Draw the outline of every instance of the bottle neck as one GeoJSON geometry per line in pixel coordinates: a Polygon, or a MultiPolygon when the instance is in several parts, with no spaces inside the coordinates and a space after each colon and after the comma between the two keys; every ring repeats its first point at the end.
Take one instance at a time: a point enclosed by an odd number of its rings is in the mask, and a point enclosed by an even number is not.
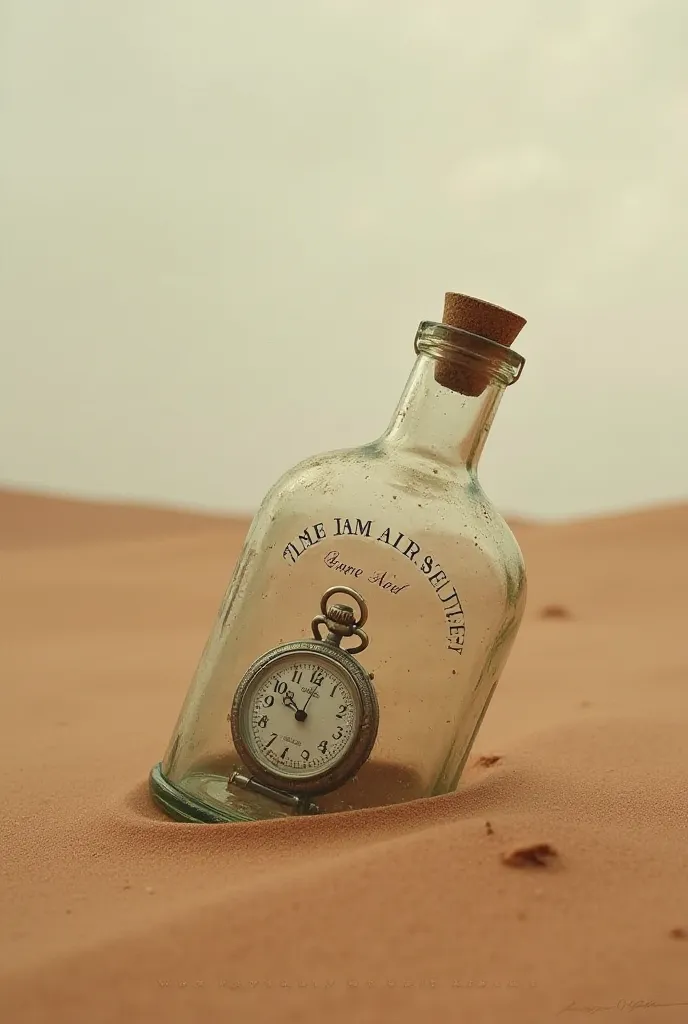
{"type": "Polygon", "coordinates": [[[496,378],[490,380],[479,395],[467,395],[444,386],[436,381],[436,357],[420,352],[389,427],[381,439],[382,444],[416,457],[475,472],[505,387],[504,381],[496,378]]]}

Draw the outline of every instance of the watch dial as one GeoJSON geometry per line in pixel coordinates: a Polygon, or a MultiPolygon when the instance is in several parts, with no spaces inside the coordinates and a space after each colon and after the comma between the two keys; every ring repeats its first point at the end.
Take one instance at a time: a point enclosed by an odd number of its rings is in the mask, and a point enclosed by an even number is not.
{"type": "Polygon", "coordinates": [[[256,762],[272,773],[289,779],[302,779],[323,774],[335,768],[346,755],[357,738],[361,717],[361,707],[357,689],[345,670],[316,654],[304,652],[287,656],[264,669],[249,686],[242,700],[240,726],[243,738],[256,762]]]}

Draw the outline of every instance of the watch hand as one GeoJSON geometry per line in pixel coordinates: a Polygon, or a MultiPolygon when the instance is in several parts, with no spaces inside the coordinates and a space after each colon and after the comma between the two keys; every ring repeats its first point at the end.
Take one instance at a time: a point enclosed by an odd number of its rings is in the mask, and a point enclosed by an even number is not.
{"type": "Polygon", "coordinates": [[[306,720],[308,716],[306,710],[307,706],[315,691],[314,692],[314,688],[310,693],[306,702],[301,709],[296,709],[295,717],[296,721],[302,722],[306,720]]]}
{"type": "Polygon", "coordinates": [[[292,691],[288,691],[283,697],[283,703],[288,707],[298,712],[299,710],[298,706],[294,703],[294,695],[292,691]]]}
{"type": "Polygon", "coordinates": [[[310,693],[306,702],[301,710],[301,714],[306,715],[306,709],[309,703],[315,692],[316,684],[313,684],[313,688],[310,693]]]}

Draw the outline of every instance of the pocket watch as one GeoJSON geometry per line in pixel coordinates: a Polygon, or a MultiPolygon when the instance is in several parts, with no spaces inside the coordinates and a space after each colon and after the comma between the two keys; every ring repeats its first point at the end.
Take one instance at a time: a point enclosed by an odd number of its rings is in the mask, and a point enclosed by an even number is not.
{"type": "Polygon", "coordinates": [[[346,587],[333,587],[326,590],[321,599],[321,613],[312,620],[313,639],[298,640],[276,646],[253,662],[238,685],[228,718],[235,747],[246,771],[234,771],[228,784],[251,789],[284,804],[292,805],[296,813],[317,813],[318,809],[311,798],[334,790],[352,778],[369,757],[375,743],[379,719],[378,703],[372,682],[373,674],[366,671],[354,657],[368,647],[369,639],[363,628],[368,616],[366,601],[357,591],[346,587]],[[350,596],[358,606],[358,617],[348,604],[329,604],[331,598],[340,594],[350,596]],[[343,639],[354,636],[360,641],[348,650],[341,646],[343,639]],[[322,637],[323,626],[328,634],[322,637]]]}

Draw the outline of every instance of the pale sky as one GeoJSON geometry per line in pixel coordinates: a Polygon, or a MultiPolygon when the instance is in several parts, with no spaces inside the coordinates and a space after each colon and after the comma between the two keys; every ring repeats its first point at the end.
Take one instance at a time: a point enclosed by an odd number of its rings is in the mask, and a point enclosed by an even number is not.
{"type": "Polygon", "coordinates": [[[311,453],[371,440],[385,429],[413,361],[413,339],[419,319],[440,319],[444,290],[464,291],[516,310],[529,320],[515,347],[527,358],[522,380],[506,393],[483,459],[483,485],[503,511],[530,516],[577,516],[687,497],[688,418],[688,3],[684,0],[489,0],[478,4],[461,0],[0,0],[0,481],[82,495],[250,511],[282,470],[311,453]]]}

